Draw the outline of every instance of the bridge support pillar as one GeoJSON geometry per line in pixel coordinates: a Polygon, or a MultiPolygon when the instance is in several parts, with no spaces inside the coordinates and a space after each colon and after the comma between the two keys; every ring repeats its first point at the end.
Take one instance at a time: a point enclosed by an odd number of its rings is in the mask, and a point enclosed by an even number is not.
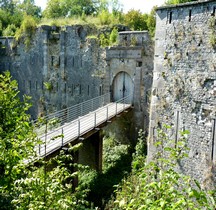
{"type": "Polygon", "coordinates": [[[87,165],[96,170],[99,172],[102,172],[102,157],[103,143],[103,139],[102,132],[99,131],[95,133],[88,138],[83,141],[83,146],[79,149],[78,162],[79,163],[85,165],[87,165]]]}

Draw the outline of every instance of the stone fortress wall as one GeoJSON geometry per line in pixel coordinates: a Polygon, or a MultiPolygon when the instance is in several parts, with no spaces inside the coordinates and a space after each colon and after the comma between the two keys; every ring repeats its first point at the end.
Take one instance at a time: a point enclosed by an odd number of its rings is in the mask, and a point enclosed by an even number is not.
{"type": "Polygon", "coordinates": [[[11,37],[0,37],[1,48],[0,71],[9,70],[13,76],[18,82],[21,95],[26,94],[32,96],[32,103],[31,114],[33,118],[53,112],[95,97],[104,93],[104,79],[106,63],[105,60],[105,50],[99,47],[99,41],[95,38],[88,38],[88,35],[92,33],[92,29],[78,25],[61,28],[46,26],[42,26],[38,28],[34,37],[31,41],[31,45],[28,50],[22,41],[18,43],[11,37]]]}
{"type": "MultiPolygon", "coordinates": [[[[98,33],[95,28],[88,26],[75,25],[73,26],[58,27],[44,26],[39,27],[31,41],[31,44],[27,49],[22,39],[18,42],[12,37],[0,37],[0,73],[9,69],[13,77],[17,80],[19,85],[20,95],[26,94],[32,97],[31,101],[33,105],[30,112],[34,119],[52,112],[60,110],[103,94],[113,90],[113,84],[115,80],[115,75],[121,72],[127,73],[131,79],[133,88],[127,87],[133,95],[133,103],[135,104],[134,115],[138,116],[136,119],[137,123],[136,134],[143,125],[147,131],[148,127],[148,108],[150,101],[149,97],[152,83],[153,61],[153,45],[147,32],[134,32],[128,31],[120,32],[118,43],[115,47],[101,48],[99,40],[96,36],[90,36],[98,33]]],[[[118,26],[119,30],[127,30],[127,28],[118,26]]]]}
{"type": "Polygon", "coordinates": [[[123,123],[118,121],[112,125],[112,130],[115,130],[114,134],[118,134],[119,138],[126,139],[134,145],[138,137],[138,132],[140,129],[144,130],[147,136],[148,131],[149,121],[149,112],[151,89],[152,85],[153,59],[153,43],[147,31],[123,31],[119,33],[119,40],[117,45],[110,47],[106,49],[106,60],[107,64],[106,77],[107,86],[109,86],[114,99],[120,95],[122,95],[123,88],[121,83],[125,83],[125,90],[126,94],[132,94],[133,100],[133,112],[125,118],[123,123]],[[131,131],[124,133],[125,127],[131,131]]]}
{"type": "Polygon", "coordinates": [[[53,112],[92,98],[110,91],[115,94],[114,86],[116,78],[121,82],[121,75],[126,76],[131,79],[134,108],[133,116],[125,120],[121,129],[114,125],[117,130],[124,130],[126,124],[136,121],[132,126],[131,136],[138,132],[139,128],[147,129],[149,114],[149,96],[152,91],[148,146],[148,155],[150,159],[156,153],[153,144],[156,140],[156,130],[164,124],[173,126],[171,138],[178,142],[180,130],[190,130],[188,145],[190,149],[189,158],[181,162],[181,167],[184,172],[191,175],[204,183],[211,182],[214,177],[214,164],[216,160],[216,40],[216,8],[215,0],[206,1],[158,8],[156,15],[157,21],[155,40],[155,54],[153,59],[153,46],[147,32],[135,32],[125,31],[119,33],[119,45],[104,49],[100,47],[98,39],[89,37],[92,33],[92,29],[87,26],[67,26],[63,28],[44,26],[38,28],[28,50],[22,42],[16,43],[12,37],[0,37],[0,72],[9,69],[14,79],[18,80],[19,88],[21,94],[31,95],[33,105],[31,112],[33,118],[53,112]]]}
{"type": "Polygon", "coordinates": [[[188,139],[187,145],[190,149],[189,156],[180,163],[181,170],[187,174],[191,175],[203,183],[203,185],[211,185],[215,180],[216,146],[216,1],[210,0],[208,1],[202,1],[194,3],[189,3],[158,8],[156,14],[156,23],[155,46],[153,82],[150,116],[150,124],[148,144],[148,154],[150,159],[155,153],[155,149],[153,145],[157,138],[157,129],[162,127],[163,123],[172,126],[171,138],[177,142],[179,138],[179,131],[186,130],[190,132],[188,139]]]}

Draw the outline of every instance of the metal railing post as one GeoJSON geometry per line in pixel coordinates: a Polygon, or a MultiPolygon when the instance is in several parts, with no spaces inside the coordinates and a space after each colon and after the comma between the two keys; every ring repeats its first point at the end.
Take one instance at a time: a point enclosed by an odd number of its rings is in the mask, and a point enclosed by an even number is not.
{"type": "Polygon", "coordinates": [[[93,99],[90,101],[92,102],[91,105],[92,105],[91,109],[93,112],[93,108],[94,102],[93,104],[93,99]]]}
{"type": "Polygon", "coordinates": [[[96,126],[96,112],[94,112],[94,129],[96,126]]]}
{"type": "Polygon", "coordinates": [[[108,105],[107,107],[107,122],[108,120],[108,105]]]}
{"type": "Polygon", "coordinates": [[[64,143],[63,130],[63,126],[62,129],[62,135],[61,133],[62,137],[62,148],[64,144],[64,143]]]}
{"type": "Polygon", "coordinates": [[[47,144],[46,146],[47,142],[47,130],[48,132],[47,128],[48,130],[47,125],[47,121],[46,119],[46,123],[45,134],[45,147],[44,145],[45,153],[45,158],[46,156],[46,151],[47,147],[46,149],[47,144]]]}
{"type": "Polygon", "coordinates": [[[80,136],[80,119],[78,119],[78,136],[80,136]]]}
{"type": "Polygon", "coordinates": [[[118,103],[116,101],[116,116],[117,114],[117,105],[118,103]]]}
{"type": "Polygon", "coordinates": [[[81,103],[80,106],[80,114],[82,117],[83,111],[83,103],[81,103]]]}

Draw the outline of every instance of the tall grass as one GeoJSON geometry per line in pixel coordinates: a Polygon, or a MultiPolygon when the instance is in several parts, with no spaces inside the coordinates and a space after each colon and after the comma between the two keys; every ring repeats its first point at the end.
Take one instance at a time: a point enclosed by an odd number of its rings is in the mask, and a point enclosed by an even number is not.
{"type": "Polygon", "coordinates": [[[82,17],[84,16],[78,16],[61,18],[51,19],[43,18],[38,25],[38,26],[45,25],[56,26],[75,25],[79,24],[82,25],[87,25],[92,24],[96,26],[98,28],[100,28],[104,26],[110,26],[121,23],[121,21],[116,17],[112,14],[107,14],[103,13],[97,16],[85,16],[85,18],[82,17]]]}

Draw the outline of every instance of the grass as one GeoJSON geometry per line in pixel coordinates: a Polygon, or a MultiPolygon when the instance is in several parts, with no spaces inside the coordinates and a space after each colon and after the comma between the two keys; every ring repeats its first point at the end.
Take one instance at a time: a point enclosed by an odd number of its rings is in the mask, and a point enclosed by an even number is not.
{"type": "Polygon", "coordinates": [[[76,25],[93,25],[99,28],[106,26],[110,26],[117,24],[119,24],[119,20],[111,14],[110,13],[109,20],[110,18],[110,22],[108,25],[106,24],[102,24],[105,22],[100,20],[102,19],[100,17],[92,16],[87,16],[84,18],[82,18],[82,16],[77,17],[73,17],[69,18],[70,17],[63,18],[49,19],[45,18],[41,19],[40,24],[39,22],[38,26],[44,25],[55,26],[59,26],[76,25]]]}

